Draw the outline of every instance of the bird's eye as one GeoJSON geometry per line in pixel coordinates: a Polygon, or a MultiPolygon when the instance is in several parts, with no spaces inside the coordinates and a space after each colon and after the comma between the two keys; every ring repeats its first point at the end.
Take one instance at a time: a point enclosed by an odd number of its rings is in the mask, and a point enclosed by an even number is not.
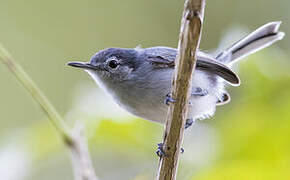
{"type": "Polygon", "coordinates": [[[115,60],[110,60],[108,64],[109,67],[113,69],[116,69],[118,66],[119,65],[117,61],[115,60]]]}

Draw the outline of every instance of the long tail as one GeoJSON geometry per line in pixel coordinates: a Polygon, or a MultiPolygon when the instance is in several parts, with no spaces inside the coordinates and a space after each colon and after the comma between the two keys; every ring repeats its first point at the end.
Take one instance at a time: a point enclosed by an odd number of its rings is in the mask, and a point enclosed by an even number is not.
{"type": "Polygon", "coordinates": [[[284,32],[279,32],[279,29],[281,22],[271,22],[259,28],[231,46],[219,54],[216,58],[219,61],[228,64],[232,64],[243,58],[260,50],[269,46],[279,40],[283,39],[283,38],[285,34],[284,32]]]}

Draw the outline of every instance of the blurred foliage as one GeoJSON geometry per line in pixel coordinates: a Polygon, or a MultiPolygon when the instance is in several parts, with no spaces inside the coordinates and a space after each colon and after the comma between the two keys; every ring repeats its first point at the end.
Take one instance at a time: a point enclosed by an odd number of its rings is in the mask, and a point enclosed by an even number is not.
{"type": "MultiPolygon", "coordinates": [[[[127,0],[120,2],[110,0],[58,1],[15,0],[7,1],[2,0],[0,8],[0,40],[8,49],[67,119],[71,123],[78,118],[87,123],[87,133],[97,173],[101,180],[121,179],[138,180],[153,179],[156,174],[158,159],[155,154],[156,144],[161,142],[163,126],[119,113],[115,110],[115,106],[104,105],[107,101],[101,91],[95,90],[96,85],[88,78],[87,74],[65,67],[65,63],[70,60],[86,60],[98,50],[111,46],[132,47],[140,44],[144,47],[159,45],[176,47],[183,1],[148,0],[144,1],[127,0]],[[86,97],[92,91],[96,93],[86,97]],[[85,87],[84,91],[78,87],[85,87]]],[[[241,62],[238,71],[243,84],[237,88],[229,88],[233,100],[230,104],[217,108],[216,116],[209,120],[199,122],[186,133],[185,152],[182,156],[179,172],[179,179],[193,179],[197,180],[212,179],[247,179],[264,180],[289,179],[290,163],[290,93],[290,63],[289,56],[290,44],[287,35],[290,29],[289,21],[290,13],[289,8],[290,2],[284,0],[270,1],[272,0],[240,1],[221,0],[207,2],[204,31],[202,41],[202,49],[214,49],[225,34],[234,26],[243,31],[247,27],[251,30],[269,21],[283,20],[282,30],[286,32],[286,39],[256,54],[241,62]]],[[[8,145],[20,151],[25,152],[31,167],[21,167],[27,171],[27,179],[72,179],[71,167],[67,151],[61,143],[56,132],[32,99],[2,65],[0,65],[0,80],[1,84],[0,103],[1,122],[0,131],[0,159],[3,152],[8,145]]],[[[240,37],[232,36],[228,39],[235,41],[240,37]]]]}
{"type": "MultiPolygon", "coordinates": [[[[223,115],[221,120],[215,124],[220,136],[222,152],[217,162],[193,179],[239,179],[253,179],[257,180],[274,179],[289,179],[290,161],[290,144],[289,140],[290,134],[290,97],[289,93],[290,83],[289,72],[287,77],[281,77],[275,80],[270,79],[259,72],[259,68],[254,60],[259,61],[263,61],[267,60],[265,56],[260,56],[261,59],[254,58],[250,61],[242,65],[241,72],[245,76],[246,81],[239,91],[243,95],[236,98],[232,104],[231,110],[223,115]]],[[[279,65],[271,67],[273,71],[280,69],[279,65]]]]}

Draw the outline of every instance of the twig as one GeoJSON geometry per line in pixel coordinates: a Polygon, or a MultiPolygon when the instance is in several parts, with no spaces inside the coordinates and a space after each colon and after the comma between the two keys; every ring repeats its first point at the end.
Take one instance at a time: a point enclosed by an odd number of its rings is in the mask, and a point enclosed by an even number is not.
{"type": "Polygon", "coordinates": [[[9,69],[13,73],[20,83],[24,86],[34,99],[38,103],[42,109],[46,114],[50,120],[50,121],[59,133],[63,139],[64,144],[72,151],[71,156],[73,164],[74,172],[76,180],[97,180],[92,164],[91,160],[87,146],[86,140],[82,132],[82,128],[79,128],[78,131],[74,131],[69,128],[68,127],[62,117],[37,86],[28,75],[22,68],[12,57],[8,51],[0,44],[0,59],[9,69]]]}
{"type": "Polygon", "coordinates": [[[160,158],[157,180],[175,180],[176,178],[179,157],[184,134],[184,128],[187,115],[187,105],[189,104],[189,100],[192,77],[195,68],[196,60],[196,52],[199,46],[203,21],[205,2],[205,0],[186,0],[184,8],[179,37],[178,50],[178,55],[176,61],[175,71],[173,79],[172,96],[176,101],[169,108],[164,135],[163,149],[166,155],[160,158]]]}
{"type": "Polygon", "coordinates": [[[88,148],[88,147],[84,132],[84,128],[82,125],[77,123],[73,131],[74,142],[73,147],[70,148],[71,152],[71,156],[74,172],[74,174],[75,180],[98,180],[98,179],[95,174],[95,173],[88,148]]]}

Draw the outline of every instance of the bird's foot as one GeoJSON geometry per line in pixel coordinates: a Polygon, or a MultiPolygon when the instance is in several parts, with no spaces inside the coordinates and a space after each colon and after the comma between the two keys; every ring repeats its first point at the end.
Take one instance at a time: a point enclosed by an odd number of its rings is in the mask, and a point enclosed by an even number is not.
{"type": "Polygon", "coordinates": [[[195,90],[195,92],[191,93],[191,95],[196,96],[204,96],[208,95],[208,91],[203,89],[199,87],[198,86],[195,90]]]}
{"type": "Polygon", "coordinates": [[[165,97],[164,103],[167,105],[171,105],[168,103],[173,103],[177,101],[172,98],[170,93],[169,93],[166,95],[166,99],[165,97]]]}
{"type": "Polygon", "coordinates": [[[189,118],[191,119],[186,119],[185,128],[186,129],[193,125],[195,121],[194,120],[193,118],[189,118]]]}
{"type": "MultiPolygon", "coordinates": [[[[164,150],[163,151],[164,145],[163,143],[159,143],[158,146],[158,148],[156,152],[157,156],[162,157],[166,156],[166,154],[164,150]]],[[[184,148],[181,148],[181,153],[184,153],[184,148]]]]}
{"type": "Polygon", "coordinates": [[[158,146],[158,148],[156,152],[157,156],[161,157],[166,156],[166,155],[163,149],[163,143],[159,143],[158,146]]]}

